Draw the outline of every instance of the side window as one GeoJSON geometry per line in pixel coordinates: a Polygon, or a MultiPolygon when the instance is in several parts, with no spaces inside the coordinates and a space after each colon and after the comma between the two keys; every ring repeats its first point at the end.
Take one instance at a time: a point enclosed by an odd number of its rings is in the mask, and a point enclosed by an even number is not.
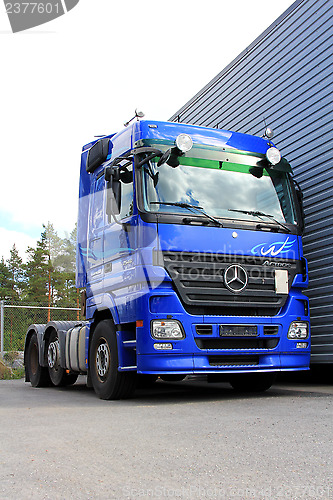
{"type": "Polygon", "coordinates": [[[128,166],[125,172],[120,173],[121,189],[121,199],[120,214],[118,218],[123,219],[132,215],[133,213],[133,173],[132,166],[128,166]]]}

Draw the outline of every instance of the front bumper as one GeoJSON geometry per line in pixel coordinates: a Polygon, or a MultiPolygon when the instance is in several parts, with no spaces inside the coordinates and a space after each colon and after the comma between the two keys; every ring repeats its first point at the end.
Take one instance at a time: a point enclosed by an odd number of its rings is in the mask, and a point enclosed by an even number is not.
{"type": "Polygon", "coordinates": [[[148,302],[142,310],[146,310],[147,314],[143,321],[143,327],[137,328],[137,373],[156,374],[192,374],[266,372],[308,370],[310,361],[310,337],[301,342],[307,342],[307,348],[298,348],[299,340],[291,340],[286,337],[291,321],[309,321],[309,317],[305,314],[304,301],[308,299],[301,293],[296,292],[289,296],[285,306],[277,316],[271,317],[197,316],[186,313],[175,294],[168,292],[163,298],[163,293],[159,292],[159,313],[151,308],[152,301],[147,298],[148,302]],[[150,327],[152,320],[161,320],[169,318],[181,322],[187,337],[181,340],[157,340],[152,338],[150,327]],[[224,342],[225,338],[220,336],[220,325],[244,325],[257,327],[257,335],[254,342],[245,343],[244,339],[250,339],[245,335],[240,337],[234,336],[227,339],[231,342],[224,342]],[[172,344],[172,348],[164,351],[158,350],[153,345],[157,343],[161,344],[165,343],[172,344]],[[198,325],[211,326],[209,334],[198,334],[198,325]]]}

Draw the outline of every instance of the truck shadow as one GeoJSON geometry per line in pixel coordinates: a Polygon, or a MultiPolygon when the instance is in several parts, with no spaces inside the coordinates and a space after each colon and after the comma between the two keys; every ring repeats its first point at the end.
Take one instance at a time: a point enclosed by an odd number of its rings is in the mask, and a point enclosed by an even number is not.
{"type": "MultiPolygon", "coordinates": [[[[292,398],[327,397],[332,391],[317,392],[316,387],[311,386],[307,389],[306,385],[300,383],[299,390],[296,384],[280,383],[272,386],[269,390],[260,393],[238,392],[232,389],[228,383],[215,383],[211,384],[206,382],[200,381],[165,382],[159,380],[153,384],[148,388],[138,388],[130,399],[111,401],[102,401],[107,404],[110,403],[120,405],[138,406],[139,405],[156,405],[181,404],[203,402],[213,402],[239,400],[246,400],[286,398],[292,398]]],[[[57,389],[69,393],[80,393],[90,398],[97,398],[93,390],[87,387],[84,382],[79,380],[75,385],[61,389],[57,389]]]]}

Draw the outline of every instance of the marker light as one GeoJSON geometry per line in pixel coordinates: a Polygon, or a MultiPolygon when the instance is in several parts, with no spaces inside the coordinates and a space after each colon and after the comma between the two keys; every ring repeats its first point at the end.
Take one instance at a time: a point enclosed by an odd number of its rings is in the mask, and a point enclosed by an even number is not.
{"type": "Polygon", "coordinates": [[[164,320],[160,321],[154,320],[151,327],[152,333],[153,338],[158,339],[168,339],[172,340],[183,339],[185,336],[179,322],[174,320],[164,320]]]}
{"type": "Polygon", "coordinates": [[[309,330],[308,323],[306,322],[292,322],[290,325],[289,330],[287,335],[288,339],[306,339],[308,336],[309,330]]]}
{"type": "Polygon", "coordinates": [[[267,151],[266,153],[266,157],[271,164],[274,165],[278,164],[281,160],[281,156],[280,152],[277,148],[273,147],[270,147],[267,151]]]}
{"type": "Polygon", "coordinates": [[[186,134],[182,134],[178,135],[175,142],[176,142],[176,145],[181,152],[185,153],[191,150],[193,145],[193,142],[190,136],[186,134]]]}

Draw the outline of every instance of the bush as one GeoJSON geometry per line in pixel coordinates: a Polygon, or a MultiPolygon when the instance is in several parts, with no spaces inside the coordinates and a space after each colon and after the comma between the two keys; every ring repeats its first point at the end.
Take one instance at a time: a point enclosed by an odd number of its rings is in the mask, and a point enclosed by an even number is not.
{"type": "Polygon", "coordinates": [[[24,377],[24,368],[20,368],[14,369],[6,365],[4,361],[0,359],[0,380],[20,379],[24,377]]]}

